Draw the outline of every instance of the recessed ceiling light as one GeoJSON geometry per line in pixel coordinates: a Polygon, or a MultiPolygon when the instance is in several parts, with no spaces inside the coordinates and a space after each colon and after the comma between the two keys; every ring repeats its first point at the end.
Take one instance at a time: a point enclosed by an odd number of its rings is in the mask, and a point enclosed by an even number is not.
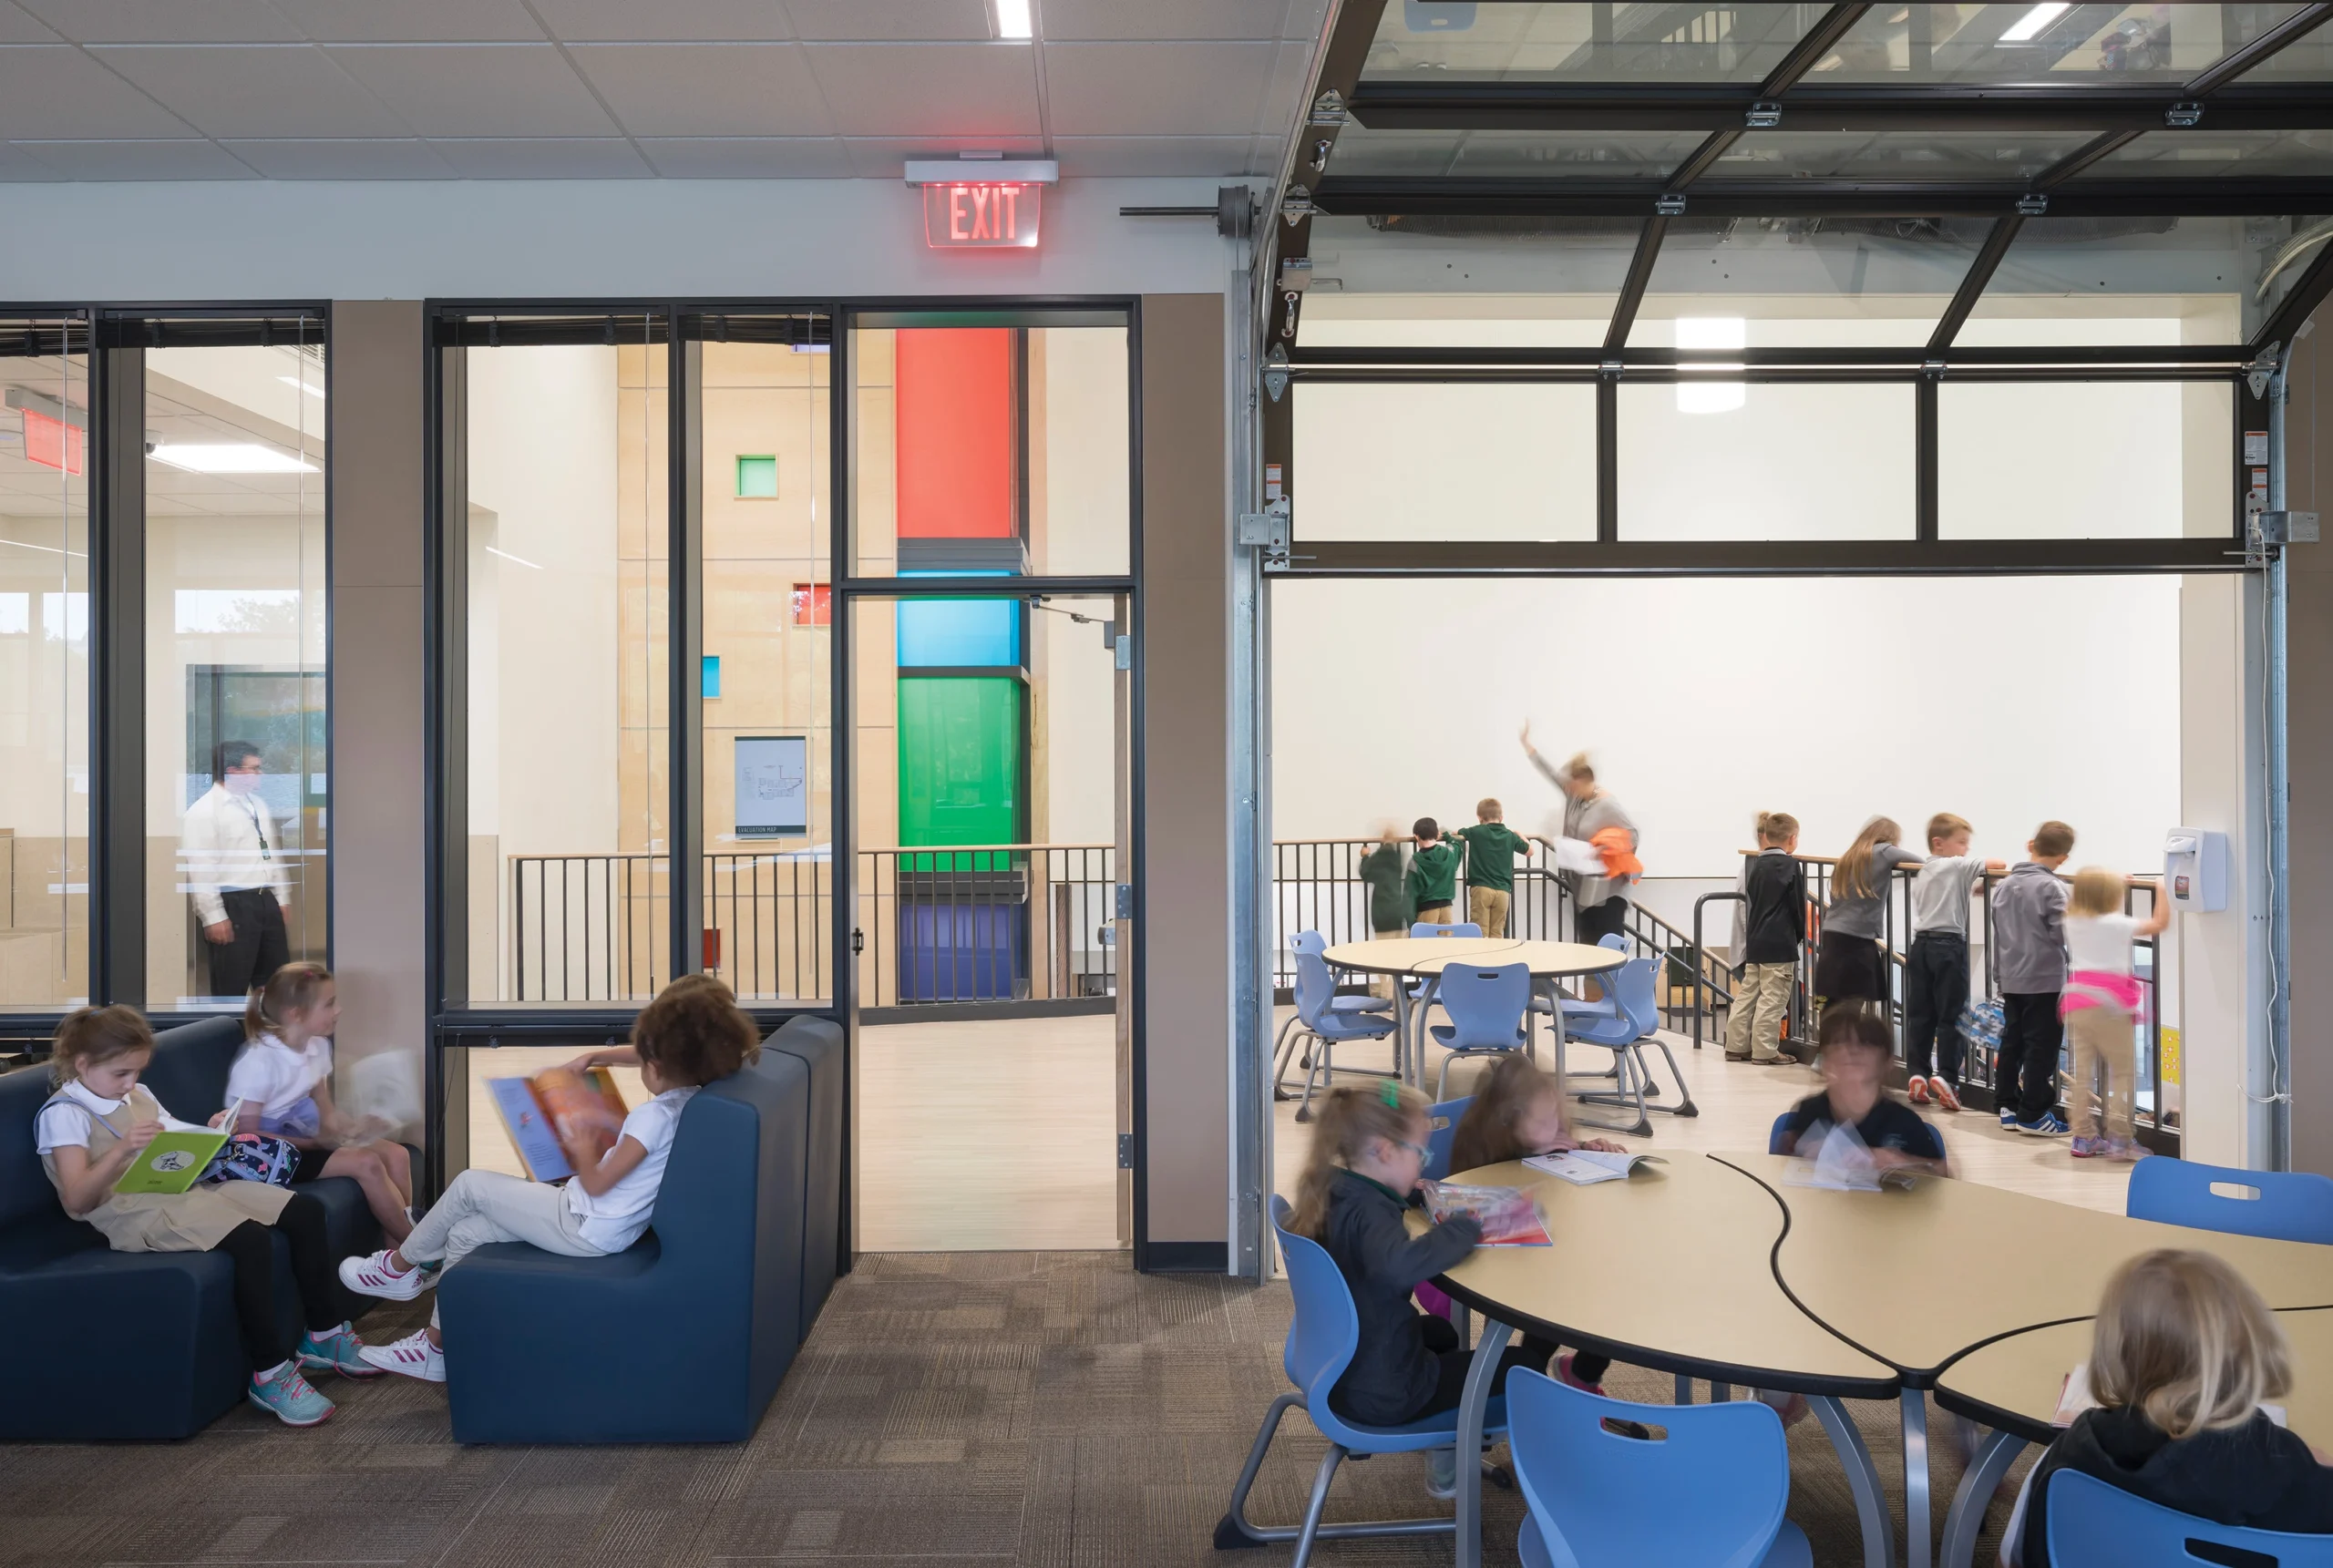
{"type": "Polygon", "coordinates": [[[2047,3],[2035,5],[2000,36],[2000,42],[2020,43],[2030,41],[2047,26],[2071,8],[2068,3],[2047,3]]]}
{"type": "Polygon", "coordinates": [[[996,34],[1001,40],[1029,40],[1033,36],[1033,0],[993,0],[996,34]]]}
{"type": "Polygon", "coordinates": [[[149,454],[153,459],[188,471],[218,475],[246,474],[308,473],[321,472],[315,465],[275,448],[255,444],[165,444],[152,447],[149,454]]]}
{"type": "Polygon", "coordinates": [[[295,386],[303,393],[318,398],[324,398],[326,395],[323,388],[308,382],[303,377],[288,375],[280,375],[277,379],[283,384],[295,386]]]}

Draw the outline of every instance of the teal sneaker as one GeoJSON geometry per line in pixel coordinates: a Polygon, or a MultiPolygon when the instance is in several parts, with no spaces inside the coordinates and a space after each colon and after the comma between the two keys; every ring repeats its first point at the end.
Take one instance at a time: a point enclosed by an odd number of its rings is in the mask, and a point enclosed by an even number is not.
{"type": "Polygon", "coordinates": [[[336,1409],[333,1402],[317,1392],[295,1368],[287,1368],[264,1382],[255,1376],[247,1389],[247,1398],[254,1405],[293,1427],[312,1427],[329,1419],[336,1409]]]}
{"type": "Polygon", "coordinates": [[[363,1341],[346,1323],[321,1337],[310,1332],[303,1336],[296,1356],[299,1369],[303,1373],[334,1372],[340,1376],[363,1378],[381,1376],[383,1370],[362,1358],[363,1341]]]}

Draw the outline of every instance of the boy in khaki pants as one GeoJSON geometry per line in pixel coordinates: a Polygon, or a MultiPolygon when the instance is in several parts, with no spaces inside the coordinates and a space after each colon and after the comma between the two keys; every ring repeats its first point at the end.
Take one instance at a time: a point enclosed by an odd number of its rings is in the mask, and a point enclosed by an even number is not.
{"type": "Polygon", "coordinates": [[[1505,825],[1501,802],[1486,797],[1476,804],[1477,825],[1453,832],[1451,840],[1463,841],[1465,848],[1465,877],[1467,893],[1468,920],[1479,926],[1485,938],[1500,938],[1508,934],[1516,854],[1528,854],[1530,840],[1505,825]]]}
{"type": "Polygon", "coordinates": [[[1787,813],[1762,812],[1754,826],[1761,852],[1745,859],[1741,882],[1743,901],[1737,905],[1732,952],[1741,976],[1732,1004],[1725,1050],[1728,1060],[1766,1065],[1796,1064],[1779,1050],[1780,1032],[1790,1004],[1806,917],[1807,899],[1804,869],[1794,856],[1799,824],[1787,813]]]}

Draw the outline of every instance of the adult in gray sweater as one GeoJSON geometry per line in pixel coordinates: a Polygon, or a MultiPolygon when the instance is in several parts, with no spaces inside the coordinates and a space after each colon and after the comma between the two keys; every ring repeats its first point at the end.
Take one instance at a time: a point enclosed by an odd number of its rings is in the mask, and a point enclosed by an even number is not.
{"type": "MultiPolygon", "coordinates": [[[[1531,744],[1527,722],[1522,728],[1522,744],[1532,764],[1566,795],[1562,836],[1588,842],[1608,828],[1625,830],[1632,854],[1640,847],[1636,825],[1613,795],[1599,785],[1587,753],[1578,753],[1559,767],[1550,764],[1531,744]]],[[[1607,935],[1623,932],[1629,907],[1625,894],[1630,878],[1598,876],[1567,870],[1558,872],[1575,907],[1574,940],[1592,945],[1607,935]]]]}

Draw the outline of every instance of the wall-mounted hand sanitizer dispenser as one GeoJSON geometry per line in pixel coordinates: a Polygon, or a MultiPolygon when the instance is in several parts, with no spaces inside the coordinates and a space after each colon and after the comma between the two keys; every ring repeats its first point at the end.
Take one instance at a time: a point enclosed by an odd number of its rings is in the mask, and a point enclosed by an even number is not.
{"type": "Polygon", "coordinates": [[[2225,833],[2177,826],[2166,835],[2164,885],[2174,908],[2182,913],[2221,911],[2226,907],[2229,853],[2228,838],[2225,833]]]}

